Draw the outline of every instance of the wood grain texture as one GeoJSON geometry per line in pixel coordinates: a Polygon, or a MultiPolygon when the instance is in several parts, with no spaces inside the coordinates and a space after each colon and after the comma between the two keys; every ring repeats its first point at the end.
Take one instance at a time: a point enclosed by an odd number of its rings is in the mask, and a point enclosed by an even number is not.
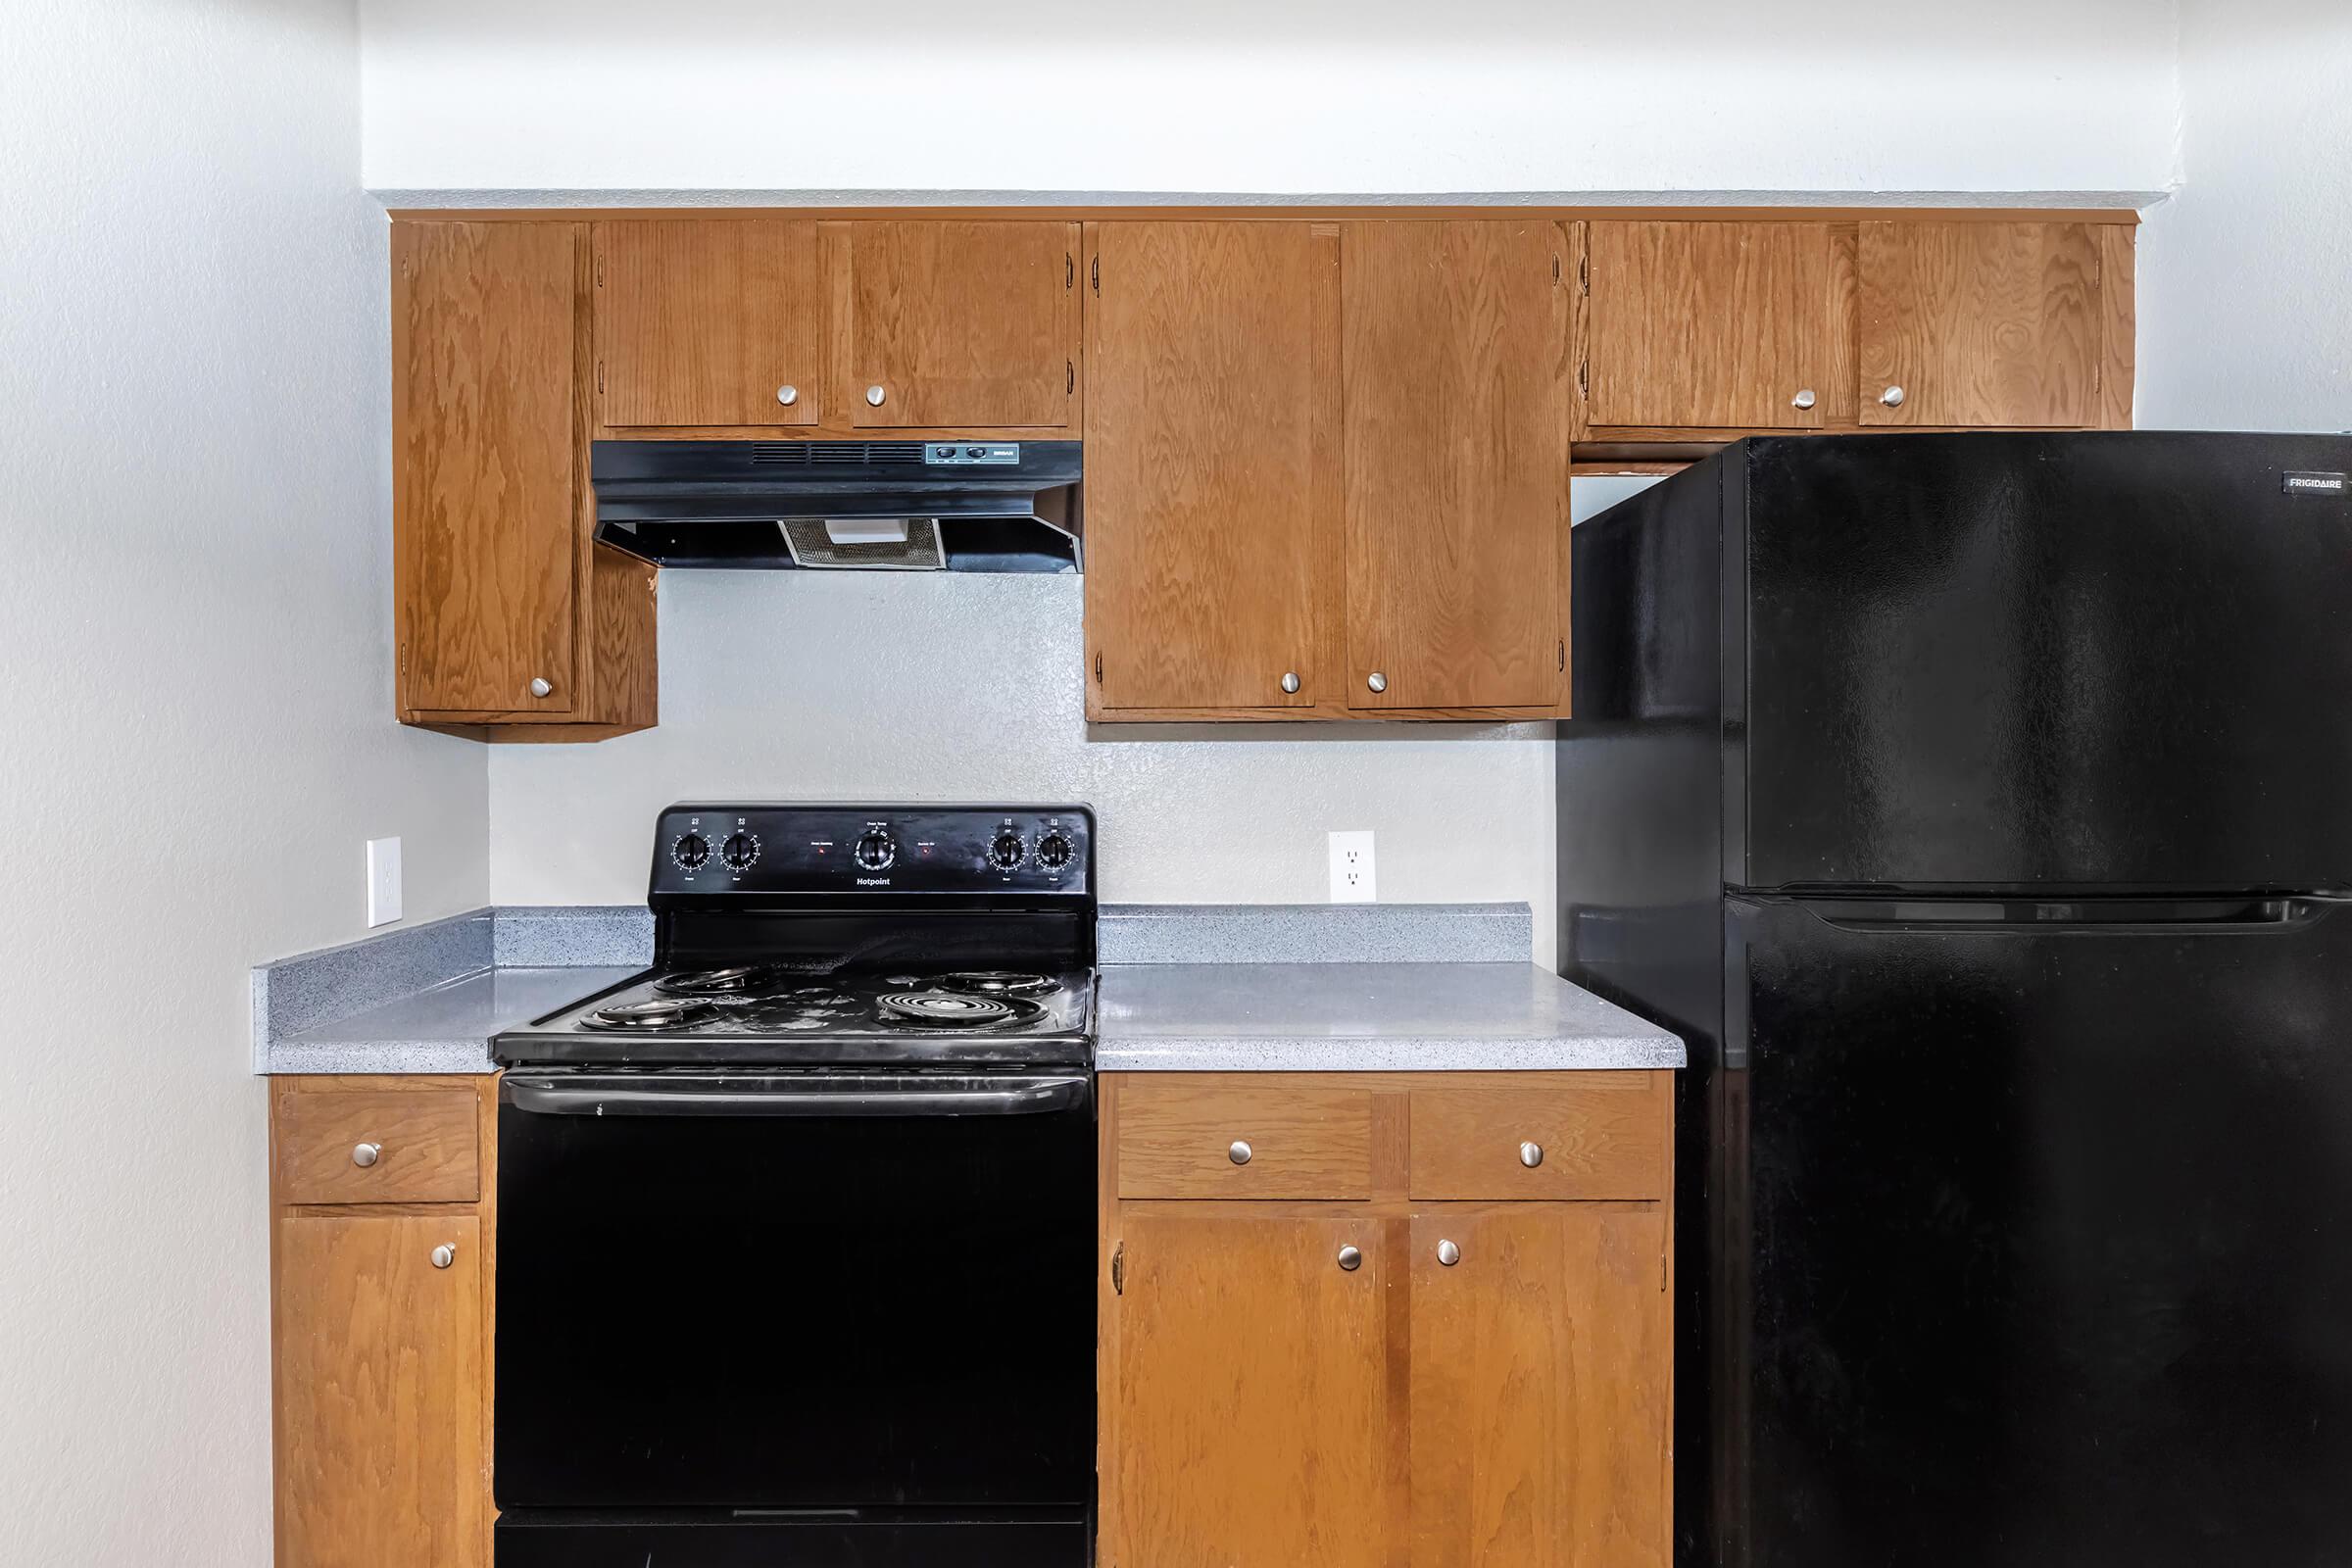
{"type": "Polygon", "coordinates": [[[2097,281],[2098,242],[2086,224],[2042,222],[1978,223],[1870,221],[1860,225],[1859,398],[1864,426],[2078,427],[2097,423],[2101,331],[2097,281]],[[1899,385],[1906,395],[1899,407],[1885,407],[1881,394],[1899,385]]]}
{"type": "Polygon", "coordinates": [[[836,402],[861,429],[968,424],[996,429],[1059,429],[1077,422],[1078,300],[1076,279],[1080,230],[1075,222],[906,220],[826,225],[842,234],[834,282],[836,402]],[[883,405],[869,405],[864,389],[877,384],[886,390],[883,405]]]}
{"type": "Polygon", "coordinates": [[[1107,1568],[1378,1568],[1392,1560],[1379,1524],[1386,1518],[1385,1297],[1389,1266],[1374,1224],[1344,1218],[1170,1215],[1124,1211],[1114,1244],[1124,1256],[1119,1350],[1111,1396],[1120,1404],[1119,1446],[1105,1455],[1100,1561],[1107,1568]],[[1351,1273],[1337,1266],[1342,1246],[1359,1247],[1363,1264],[1351,1273]]]}
{"type": "Polygon", "coordinates": [[[1087,507],[1089,715],[1121,709],[1256,710],[1310,707],[1339,676],[1327,667],[1329,628],[1317,595],[1336,564],[1339,262],[1337,234],[1318,235],[1308,224],[1105,223],[1093,235],[1102,292],[1088,307],[1087,507]],[[1286,671],[1299,676],[1297,694],[1281,690],[1286,671]]]}
{"type": "Polygon", "coordinates": [[[599,222],[595,227],[597,350],[602,366],[601,410],[606,426],[804,426],[816,424],[825,399],[817,225],[808,220],[770,220],[735,222],[676,220],[599,222]],[[793,405],[779,403],[778,390],[788,383],[797,391],[793,405]]]}
{"type": "Polygon", "coordinates": [[[1790,429],[1816,428],[1853,411],[1851,230],[1824,222],[1594,222],[1589,224],[1591,299],[1588,308],[1589,425],[1790,429]],[[1815,394],[1810,410],[1793,406],[1803,390],[1815,394]]]}
{"type": "Polygon", "coordinates": [[[572,409],[579,224],[395,224],[393,231],[393,443],[398,701],[404,714],[495,710],[556,716],[572,710],[576,529],[572,409]],[[534,676],[551,682],[550,696],[534,699],[527,688],[534,676]]]}
{"type": "Polygon", "coordinates": [[[590,543],[588,557],[590,621],[586,631],[594,676],[594,719],[614,735],[655,726],[659,717],[658,629],[657,622],[659,568],[612,547],[590,543]]]}
{"type": "Polygon", "coordinates": [[[2133,427],[2135,409],[2135,230],[2121,226],[2100,226],[2095,232],[2100,254],[2099,293],[2103,346],[2103,359],[2099,423],[2103,429],[2126,430],[2133,427]]]}
{"type": "Polygon", "coordinates": [[[1411,1568],[1663,1568],[1669,1559],[1671,1501],[1665,1460],[1669,1440],[1671,1354],[1662,1205],[1526,1203],[1415,1215],[1410,1226],[1411,1568]],[[1460,1250],[1455,1265],[1441,1262],[1439,1245],[1450,1239],[1460,1250]]]}
{"type": "Polygon", "coordinates": [[[1119,1195],[1123,1198],[1197,1199],[1366,1199],[1372,1194],[1372,1096],[1364,1090],[1323,1079],[1308,1087],[1293,1075],[1171,1074],[1132,1085],[1123,1096],[1119,1139],[1119,1195]],[[1229,1152],[1236,1141],[1248,1142],[1252,1153],[1247,1164],[1234,1164],[1229,1152]]]}
{"type": "Polygon", "coordinates": [[[1564,676],[1558,558],[1568,529],[1567,290],[1561,284],[1566,239],[1552,223],[1525,221],[1351,223],[1343,234],[1348,702],[1353,709],[1502,707],[1556,704],[1564,676]]]}
{"type": "Polygon", "coordinates": [[[276,1200],[282,1204],[474,1202],[480,1194],[475,1093],[468,1088],[415,1090],[367,1088],[345,1091],[282,1093],[276,1099],[276,1200]],[[354,1148],[363,1143],[379,1146],[375,1164],[364,1167],[353,1162],[354,1148]]]}
{"type": "Polygon", "coordinates": [[[416,1215],[281,1213],[275,1223],[278,1568],[487,1568],[489,1541],[482,1364],[484,1257],[479,1220],[467,1209],[416,1215]],[[429,1254],[443,1243],[458,1249],[450,1268],[433,1268],[429,1254]]]}
{"type": "Polygon", "coordinates": [[[1659,1101],[1671,1096],[1671,1079],[1663,1073],[1642,1070],[1523,1074],[1516,1083],[1450,1082],[1450,1073],[1411,1092],[1410,1194],[1420,1200],[1661,1200],[1668,1196],[1668,1146],[1658,1136],[1659,1101]],[[1521,1160],[1520,1146],[1528,1141],[1541,1146],[1541,1162],[1530,1168],[1521,1160]]]}

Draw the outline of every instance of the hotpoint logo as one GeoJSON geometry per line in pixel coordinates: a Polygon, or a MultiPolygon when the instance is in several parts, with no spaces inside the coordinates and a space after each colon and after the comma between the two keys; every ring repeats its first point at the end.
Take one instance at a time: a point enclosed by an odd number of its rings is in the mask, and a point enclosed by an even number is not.
{"type": "Polygon", "coordinates": [[[891,885],[891,877],[859,877],[855,880],[855,885],[864,887],[886,887],[891,885]]]}

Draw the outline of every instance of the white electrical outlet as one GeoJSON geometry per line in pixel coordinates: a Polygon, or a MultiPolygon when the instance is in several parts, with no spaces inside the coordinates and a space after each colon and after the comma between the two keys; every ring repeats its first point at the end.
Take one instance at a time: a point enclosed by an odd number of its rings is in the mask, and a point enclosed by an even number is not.
{"type": "Polygon", "coordinates": [[[1330,864],[1330,900],[1334,903],[1368,903],[1377,901],[1373,832],[1369,830],[1334,831],[1328,833],[1330,864]]]}
{"type": "Polygon", "coordinates": [[[372,928],[402,919],[402,874],[401,838],[392,837],[366,841],[366,856],[368,899],[368,925],[372,928]]]}

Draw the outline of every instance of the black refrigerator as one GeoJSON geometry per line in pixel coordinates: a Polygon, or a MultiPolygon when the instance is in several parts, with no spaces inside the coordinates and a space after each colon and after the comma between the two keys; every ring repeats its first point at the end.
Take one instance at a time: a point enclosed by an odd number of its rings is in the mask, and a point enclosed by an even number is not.
{"type": "Polygon", "coordinates": [[[1557,747],[1561,972],[1688,1038],[1677,1136],[1677,1560],[1735,1568],[1969,1568],[2352,1563],[2352,437],[2162,433],[1980,433],[1744,440],[1575,529],[1573,709],[1557,747]]]}

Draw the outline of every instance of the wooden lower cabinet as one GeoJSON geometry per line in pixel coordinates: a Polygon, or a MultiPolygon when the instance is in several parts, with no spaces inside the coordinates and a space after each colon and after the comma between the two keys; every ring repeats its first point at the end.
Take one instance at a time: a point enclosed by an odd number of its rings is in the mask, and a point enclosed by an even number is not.
{"type": "Polygon", "coordinates": [[[282,1078],[271,1081],[273,1327],[276,1568],[488,1568],[491,1558],[489,1379],[492,1223],[489,1216],[494,1080],[485,1078],[282,1078]],[[354,1174],[324,1202],[308,1201],[331,1156],[354,1174]],[[407,1201],[427,1170],[441,1202],[407,1201]],[[470,1106],[472,1125],[456,1126],[448,1112],[459,1102],[470,1106]]]}
{"type": "MultiPolygon", "coordinates": [[[[1671,1073],[1581,1074],[1106,1074],[1102,1082],[1103,1200],[1099,1562],[1106,1568],[1663,1568],[1671,1556],[1671,1073]],[[1322,1155],[1292,1112],[1314,1094],[1370,1100],[1371,1197],[1339,1201],[1251,1197],[1140,1198],[1121,1194],[1167,1189],[1161,1174],[1196,1154],[1201,1184],[1270,1157],[1322,1155]],[[1457,1136],[1518,1152],[1538,1123],[1558,1148],[1538,1152],[1525,1197],[1421,1198],[1446,1176],[1413,1171],[1411,1126],[1454,1098],[1494,1113],[1457,1136]],[[1641,1120],[1640,1198],[1573,1200],[1541,1196],[1544,1160],[1577,1158],[1594,1129],[1626,1148],[1629,1102],[1641,1120]],[[1516,1118],[1499,1088],[1515,1081],[1534,1111],[1516,1118]],[[1124,1183],[1121,1162],[1132,1156],[1154,1175],[1124,1183]]],[[[1358,1130],[1339,1125],[1329,1140],[1352,1147],[1358,1130]]]]}

